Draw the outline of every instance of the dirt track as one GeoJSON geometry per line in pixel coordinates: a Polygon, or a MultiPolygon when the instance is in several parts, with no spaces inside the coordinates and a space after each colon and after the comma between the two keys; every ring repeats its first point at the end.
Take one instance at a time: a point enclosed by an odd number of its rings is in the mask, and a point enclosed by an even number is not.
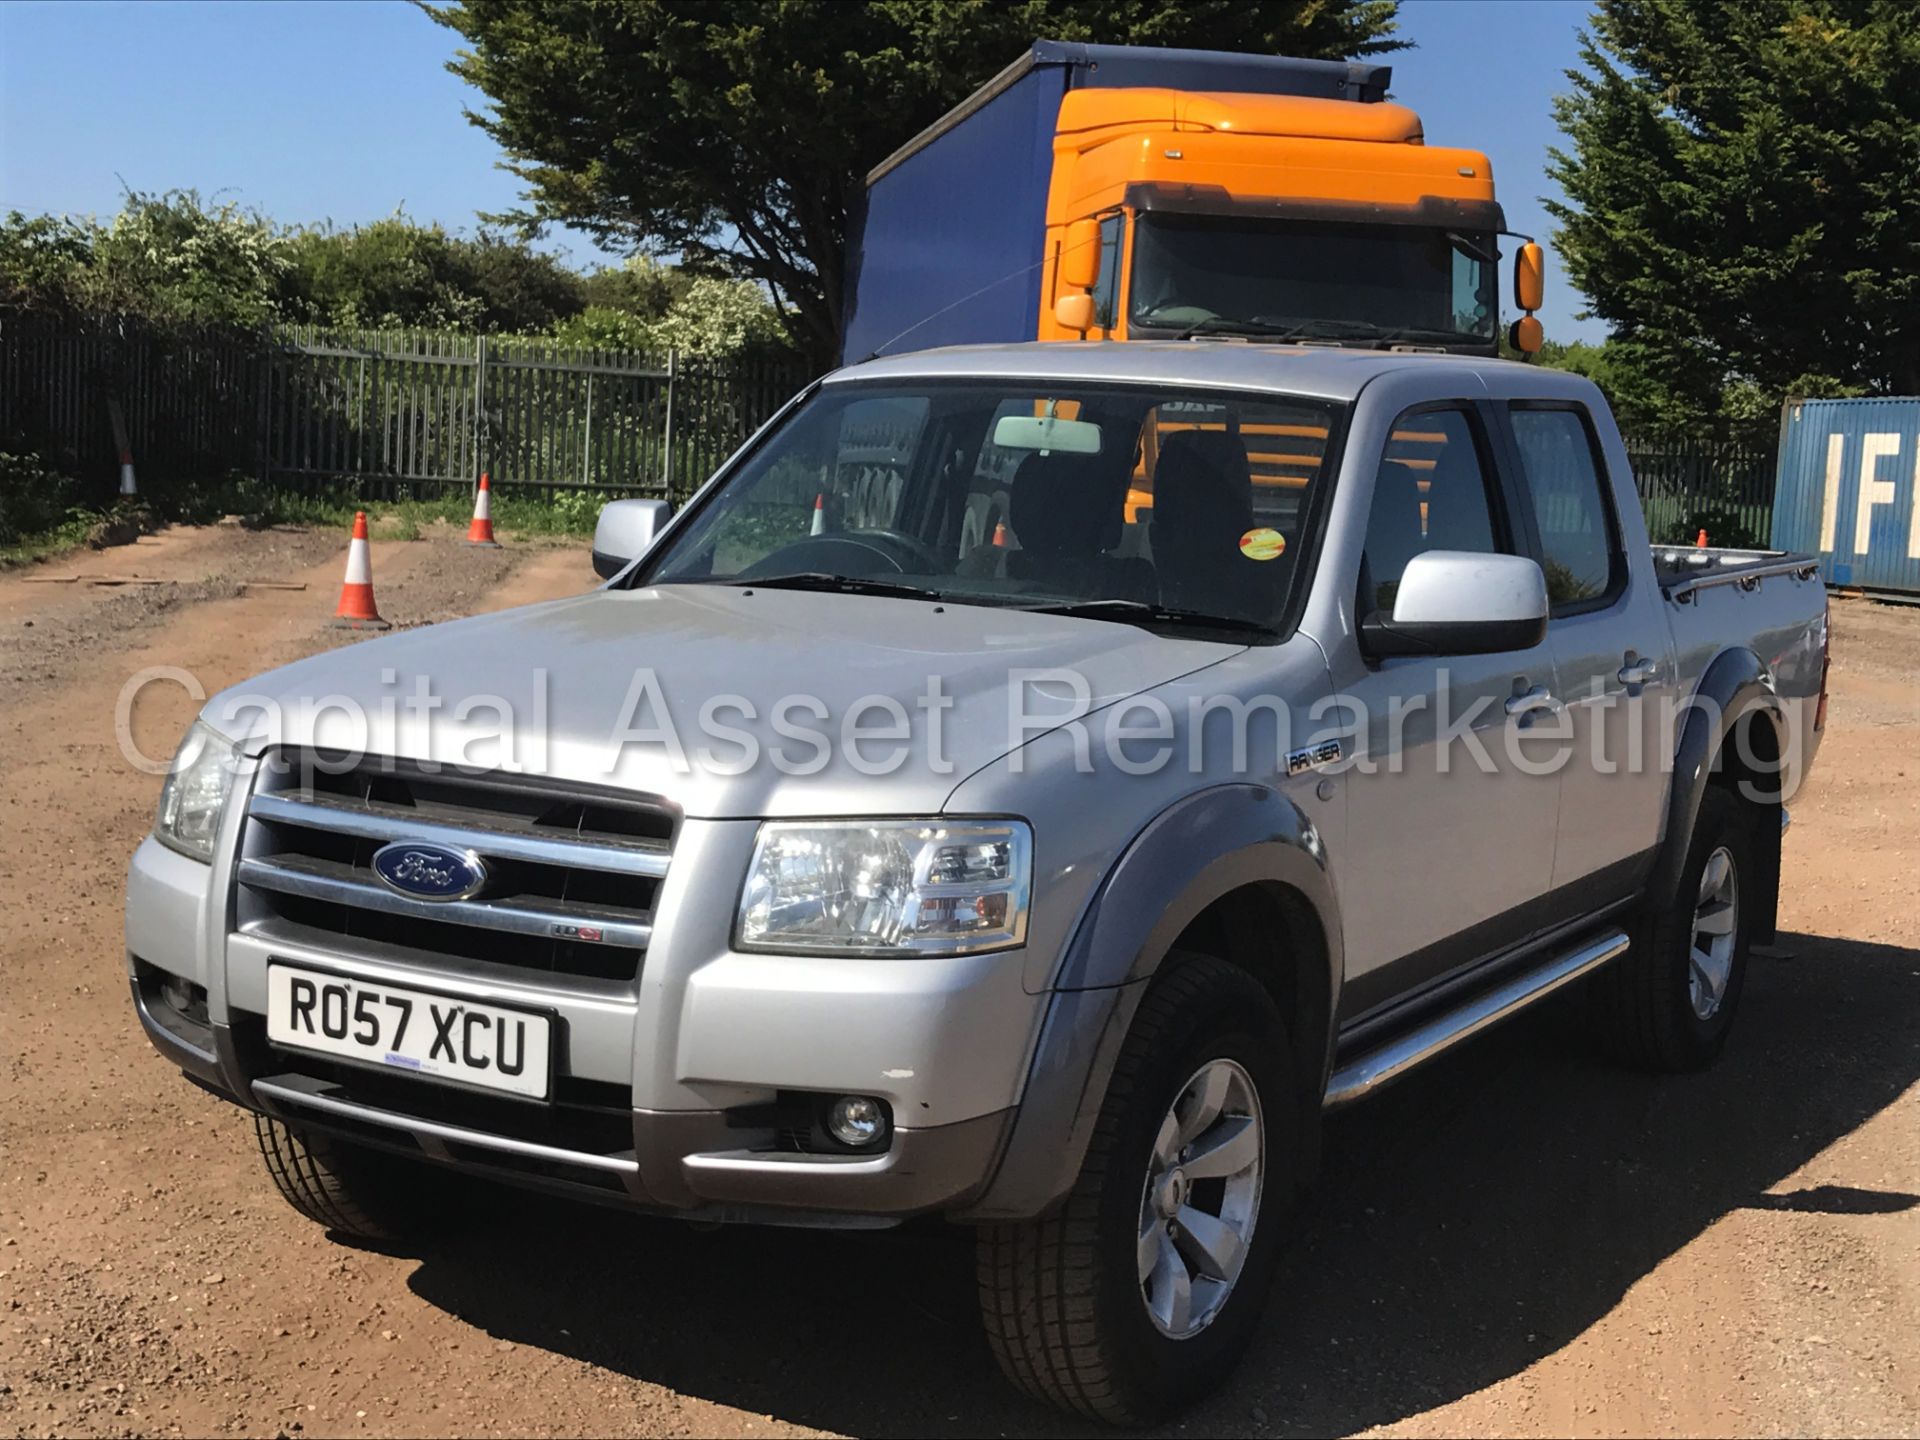
{"type": "MultiPolygon", "coordinates": [[[[246,1117],[189,1087],[146,1046],[126,1000],[119,918],[124,861],[147,827],[159,782],[129,770],[113,743],[114,698],[145,665],[184,665],[212,688],[349,637],[326,629],[344,548],[336,535],[183,530],[33,573],[137,575],[180,583],[104,590],[0,575],[0,1058],[0,1430],[29,1434],[506,1434],[1067,1433],[1072,1427],[1003,1390],[977,1333],[965,1239],[938,1228],[854,1240],[804,1233],[694,1230],[517,1196],[492,1197],[469,1232],[421,1254],[345,1249],[284,1209],[259,1170],[246,1117]],[[306,591],[236,589],[261,578],[308,582],[306,591]]],[[[1254,1354],[1227,1393],[1186,1422],[1185,1433],[1920,1434],[1920,612],[1837,603],[1833,714],[1814,782],[1793,807],[1779,957],[1756,960],[1730,1053],[1708,1076],[1663,1082],[1619,1075],[1591,1059],[1561,1013],[1533,1014],[1332,1124],[1325,1179],[1309,1203],[1254,1354]]],[[[570,592],[591,582],[582,549],[469,550],[438,534],[374,547],[382,610],[403,625],[570,592]]],[[[165,754],[195,707],[182,690],[162,686],[132,716],[147,752],[165,754]]]]}

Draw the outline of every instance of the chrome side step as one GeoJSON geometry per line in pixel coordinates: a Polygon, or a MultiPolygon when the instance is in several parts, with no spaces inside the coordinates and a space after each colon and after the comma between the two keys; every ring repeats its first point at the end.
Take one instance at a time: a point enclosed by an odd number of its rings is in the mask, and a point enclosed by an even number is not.
{"type": "Polygon", "coordinates": [[[1338,1066],[1329,1081],[1323,1105],[1330,1110],[1363,1099],[1408,1071],[1507,1018],[1628,950],[1630,941],[1624,931],[1614,930],[1587,944],[1562,953],[1487,990],[1338,1066]]]}

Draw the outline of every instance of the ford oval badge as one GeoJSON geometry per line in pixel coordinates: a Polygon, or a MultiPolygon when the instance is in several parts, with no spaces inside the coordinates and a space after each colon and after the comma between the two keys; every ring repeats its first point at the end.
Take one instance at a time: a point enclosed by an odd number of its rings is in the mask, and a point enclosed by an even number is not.
{"type": "Polygon", "coordinates": [[[432,842],[401,841],[385,845],[374,853],[371,864],[377,877],[392,890],[410,897],[435,901],[455,901],[470,898],[483,889],[488,879],[486,868],[477,854],[432,842]]]}

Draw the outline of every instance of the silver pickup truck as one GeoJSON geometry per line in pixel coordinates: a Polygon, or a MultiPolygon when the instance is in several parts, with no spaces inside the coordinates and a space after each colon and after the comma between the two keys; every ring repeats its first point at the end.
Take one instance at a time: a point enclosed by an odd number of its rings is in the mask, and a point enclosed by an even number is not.
{"type": "Polygon", "coordinates": [[[449,1189],[491,1178],[687,1220],[873,1228],[930,1215],[975,1227],[985,1328],[1007,1376],[1037,1397],[1115,1422],[1167,1414],[1219,1382],[1245,1348],[1318,1150],[1322,1117],[1556,990],[1578,984],[1597,1043],[1629,1064],[1680,1073],[1713,1061],[1738,1009],[1749,948],[1772,937],[1786,801],[1809,768],[1824,720],[1828,615],[1810,556],[1649,548],[1621,440],[1599,392],[1582,378],[1498,360],[1205,342],[956,348],[849,367],[800,394],[674,516],[659,501],[610,504],[594,541],[603,586],[575,597],[392,636],[302,661],[214,697],[183,745],[130,874],[125,937],[136,1013],[155,1045],[199,1084],[253,1112],[268,1173],[295,1208],[341,1234],[379,1237],[444,1224],[464,1207],[449,1189]]]}

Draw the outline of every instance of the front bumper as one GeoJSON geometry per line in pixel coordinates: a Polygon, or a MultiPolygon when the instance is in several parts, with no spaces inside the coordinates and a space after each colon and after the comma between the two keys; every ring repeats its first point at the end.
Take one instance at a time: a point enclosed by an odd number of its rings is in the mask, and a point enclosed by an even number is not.
{"type": "Polygon", "coordinates": [[[1017,1107],[1047,997],[1027,994],[1022,951],[941,961],[806,960],[736,954],[728,946],[737,847],[751,836],[751,824],[687,825],[653,942],[634,983],[585,980],[472,963],[457,969],[369,939],[345,947],[270,926],[233,929],[227,863],[207,867],[147,840],[134,857],[128,882],[127,943],[135,1010],[152,1043],[199,1084],[249,1109],[367,1144],[537,1188],[697,1219],[856,1225],[964,1208],[992,1179],[1017,1107]],[[310,964],[371,980],[554,1012],[564,1034],[553,1105],[484,1096],[269,1046],[264,1035],[265,973],[269,957],[310,964]],[[897,1124],[885,1153],[863,1155],[804,1149],[764,1115],[772,1101],[793,1094],[875,1094],[890,1103],[897,1124]],[[200,989],[193,1014],[181,1012],[168,978],[200,989]]]}

